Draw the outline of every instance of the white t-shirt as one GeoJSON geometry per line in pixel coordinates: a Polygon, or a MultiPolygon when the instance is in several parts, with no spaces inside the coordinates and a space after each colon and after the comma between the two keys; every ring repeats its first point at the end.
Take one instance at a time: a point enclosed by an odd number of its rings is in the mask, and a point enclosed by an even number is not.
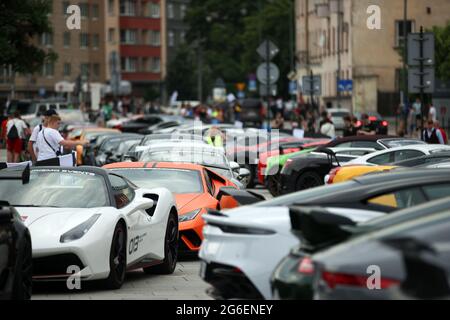
{"type": "Polygon", "coordinates": [[[28,128],[26,124],[23,120],[14,118],[16,119],[9,120],[7,123],[7,133],[9,133],[10,129],[15,125],[17,129],[19,137],[22,139],[25,139],[25,130],[28,128]]]}
{"type": "Polygon", "coordinates": [[[429,113],[431,117],[431,118],[435,123],[437,120],[437,112],[435,107],[433,106],[431,107],[430,108],[429,113]]]}
{"type": "Polygon", "coordinates": [[[56,152],[61,150],[60,142],[64,140],[60,133],[56,130],[51,128],[46,128],[39,132],[36,142],[36,146],[38,151],[37,156],[37,161],[41,161],[51,159],[57,157],[56,152]],[[46,136],[44,140],[44,135],[46,136]],[[46,143],[45,139],[48,141],[46,143]]]}
{"type": "Polygon", "coordinates": [[[45,129],[45,125],[44,127],[41,123],[41,125],[36,126],[33,130],[29,140],[31,142],[33,142],[33,148],[36,155],[37,155],[38,151],[37,146],[36,140],[37,142],[38,135],[41,130],[45,129]]]}

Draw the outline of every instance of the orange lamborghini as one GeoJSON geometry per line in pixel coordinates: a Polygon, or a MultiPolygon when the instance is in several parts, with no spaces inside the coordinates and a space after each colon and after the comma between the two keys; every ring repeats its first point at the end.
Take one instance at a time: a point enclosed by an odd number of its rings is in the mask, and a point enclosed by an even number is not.
{"type": "Polygon", "coordinates": [[[226,187],[237,188],[234,184],[227,179],[208,169],[199,165],[180,163],[149,162],[143,163],[136,162],[132,163],[117,163],[108,165],[103,168],[109,169],[127,178],[139,187],[148,188],[156,188],[163,187],[169,189],[175,196],[179,215],[180,247],[180,252],[197,252],[200,248],[203,237],[202,231],[204,224],[202,216],[209,209],[226,209],[238,206],[237,202],[229,196],[222,196],[222,192],[219,192],[222,187],[226,187]]]}

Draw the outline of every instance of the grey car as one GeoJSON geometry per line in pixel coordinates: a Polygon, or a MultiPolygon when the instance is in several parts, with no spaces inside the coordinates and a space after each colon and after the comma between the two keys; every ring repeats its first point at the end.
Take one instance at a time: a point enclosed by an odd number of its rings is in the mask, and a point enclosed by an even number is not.
{"type": "Polygon", "coordinates": [[[379,300],[394,299],[433,299],[450,298],[450,285],[448,276],[450,271],[450,210],[448,209],[439,213],[428,215],[367,234],[331,248],[313,256],[314,270],[314,279],[313,283],[315,299],[349,299],[356,300],[375,299],[379,300]]]}

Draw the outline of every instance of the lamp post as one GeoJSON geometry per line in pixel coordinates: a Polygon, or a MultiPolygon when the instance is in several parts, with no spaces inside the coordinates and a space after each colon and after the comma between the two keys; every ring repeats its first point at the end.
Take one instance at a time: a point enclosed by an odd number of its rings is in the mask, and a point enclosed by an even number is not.
{"type": "Polygon", "coordinates": [[[341,41],[342,21],[342,16],[343,12],[341,10],[342,0],[337,0],[337,7],[338,5],[337,12],[337,61],[337,77],[336,81],[337,97],[337,106],[339,110],[341,107],[341,93],[339,89],[339,85],[341,72],[341,49],[342,45],[341,41]]]}

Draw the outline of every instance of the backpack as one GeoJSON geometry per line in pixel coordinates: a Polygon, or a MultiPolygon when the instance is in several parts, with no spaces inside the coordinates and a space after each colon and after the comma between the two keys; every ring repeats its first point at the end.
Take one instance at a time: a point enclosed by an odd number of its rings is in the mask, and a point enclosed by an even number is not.
{"type": "Polygon", "coordinates": [[[14,122],[13,124],[7,135],[7,138],[11,140],[17,139],[19,138],[19,134],[16,126],[14,122]]]}

